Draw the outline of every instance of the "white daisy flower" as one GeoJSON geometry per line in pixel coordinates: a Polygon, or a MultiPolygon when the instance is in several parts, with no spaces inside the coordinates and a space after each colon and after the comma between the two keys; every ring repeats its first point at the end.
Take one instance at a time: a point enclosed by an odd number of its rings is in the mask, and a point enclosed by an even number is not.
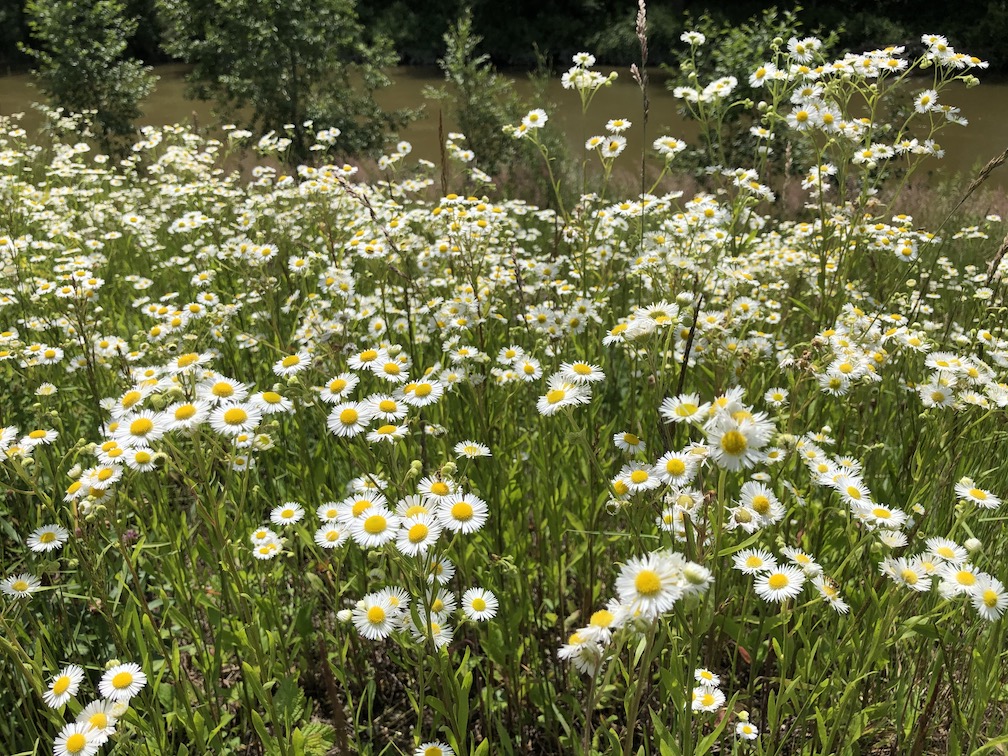
{"type": "Polygon", "coordinates": [[[99,684],[99,692],[105,698],[114,702],[126,702],[139,693],[146,684],[147,680],[146,676],[139,665],[135,663],[121,663],[106,670],[99,684]]]}
{"type": "Polygon", "coordinates": [[[278,525],[284,525],[293,524],[301,520],[304,515],[305,511],[300,505],[294,502],[287,502],[276,507],[271,511],[270,518],[271,522],[278,525]]]}
{"type": "Polygon", "coordinates": [[[65,529],[57,525],[46,525],[35,529],[29,536],[26,541],[28,547],[35,553],[46,552],[61,548],[67,541],[69,537],[69,532],[65,529]]]}
{"type": "Polygon", "coordinates": [[[466,591],[462,597],[462,610],[469,619],[480,621],[492,619],[496,614],[498,607],[498,600],[492,592],[475,586],[466,591]]]}
{"type": "Polygon", "coordinates": [[[59,708],[68,702],[70,698],[75,697],[84,678],[84,670],[79,666],[71,664],[65,667],[56,675],[52,679],[43,697],[46,704],[51,708],[59,708]]]}

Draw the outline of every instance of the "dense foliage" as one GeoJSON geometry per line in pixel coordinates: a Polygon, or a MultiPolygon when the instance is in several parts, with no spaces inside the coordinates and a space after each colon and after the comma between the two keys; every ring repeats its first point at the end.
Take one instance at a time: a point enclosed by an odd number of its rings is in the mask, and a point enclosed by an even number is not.
{"type": "MultiPolygon", "coordinates": [[[[218,142],[179,126],[147,127],[121,162],[93,150],[80,117],[50,111],[45,136],[29,136],[12,117],[0,121],[0,481],[0,702],[0,750],[24,755],[308,754],[750,754],[989,753],[1008,744],[1006,453],[1008,449],[1008,241],[998,214],[924,222],[905,213],[899,181],[941,153],[938,138],[961,122],[951,102],[986,64],[929,33],[920,56],[895,47],[829,58],[816,37],[782,39],[746,78],[766,105],[735,100],[736,77],[696,78],[676,94],[714,136],[727,108],[748,109],[754,127],[799,140],[814,159],[802,178],[803,205],[783,212],[760,149],[743,166],[709,165],[709,190],[685,195],[675,187],[685,139],[661,134],[644,155],[628,155],[624,135],[636,114],[595,113],[593,96],[613,78],[582,51],[562,79],[592,127],[574,200],[566,199],[548,147],[549,112],[534,107],[506,131],[543,160],[556,192],[555,211],[494,191],[459,133],[448,134],[444,165],[411,162],[406,142],[379,160],[380,178],[366,183],[341,159],[340,131],[317,122],[306,161],[290,172],[275,168],[290,144],[269,133],[253,145],[268,158],[244,177],[228,159],[253,137],[235,128],[218,142]],[[620,197],[611,178],[624,161],[640,167],[646,191],[620,197]],[[886,131],[879,119],[902,103],[907,119],[886,131]]],[[[718,42],[694,30],[682,36],[692,54],[718,42]]],[[[974,197],[1006,151],[965,190],[974,197]]]]}
{"type": "Polygon", "coordinates": [[[114,0],[29,0],[25,9],[35,46],[23,48],[34,62],[36,77],[52,104],[73,113],[93,111],[92,125],[105,150],[121,145],[121,140],[134,134],[133,120],[140,114],[140,103],[153,87],[155,78],[141,61],[126,55],[127,43],[136,31],[138,21],[126,17],[124,3],[114,0]]]}
{"type": "Polygon", "coordinates": [[[215,100],[222,109],[252,129],[284,133],[295,155],[304,158],[316,123],[340,129],[343,135],[341,146],[349,155],[374,153],[384,147],[390,132],[410,118],[407,112],[385,112],[374,101],[374,91],[391,83],[384,70],[396,62],[396,56],[385,37],[368,40],[356,17],[354,0],[291,0],[279,4],[273,0],[220,0],[209,4],[200,0],[158,0],[157,7],[167,27],[165,48],[176,57],[193,65],[189,78],[196,96],[215,100]]]}
{"type": "MultiPolygon", "coordinates": [[[[369,30],[391,37],[403,62],[431,65],[444,53],[439,40],[467,7],[472,7],[475,32],[488,40],[487,50],[497,65],[533,66],[536,62],[534,48],[550,53],[557,62],[583,47],[592,46],[608,62],[624,62],[634,51],[634,3],[623,0],[564,0],[549,3],[526,1],[504,3],[479,0],[419,4],[398,0],[374,0],[358,5],[361,21],[369,30]]],[[[952,43],[970,49],[990,61],[994,70],[1003,71],[1008,65],[1003,39],[1008,35],[1008,4],[1003,0],[962,0],[950,14],[948,5],[940,3],[914,3],[903,0],[852,0],[842,3],[806,2],[799,16],[805,27],[841,30],[841,46],[850,50],[897,42],[913,43],[921,34],[935,28],[944,28],[952,43]]],[[[791,5],[762,1],[721,3],[708,0],[676,0],[656,4],[650,11],[653,62],[672,62],[679,32],[692,26],[685,13],[695,19],[707,12],[734,27],[776,5],[784,9],[791,5]]],[[[142,19],[138,36],[133,41],[130,53],[150,64],[164,61],[154,6],[157,0],[128,0],[128,15],[142,19]]],[[[27,28],[23,21],[23,0],[0,7],[0,38],[10,42],[0,46],[0,65],[25,65],[18,55],[16,41],[27,41],[27,28]]]]}

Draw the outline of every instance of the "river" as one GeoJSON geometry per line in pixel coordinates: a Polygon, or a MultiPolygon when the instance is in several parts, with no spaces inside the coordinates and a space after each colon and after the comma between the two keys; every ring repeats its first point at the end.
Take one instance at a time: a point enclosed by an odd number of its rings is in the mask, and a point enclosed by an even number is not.
{"type": "MultiPolygon", "coordinates": [[[[970,125],[966,127],[949,126],[939,139],[947,154],[942,161],[933,161],[923,167],[933,178],[968,172],[1008,148],[1008,83],[994,83],[968,89],[960,85],[949,87],[942,102],[960,107],[970,125]]],[[[568,134],[575,149],[581,149],[584,137],[604,132],[604,124],[610,118],[623,117],[634,123],[628,134],[627,155],[640,154],[641,95],[628,70],[619,70],[619,80],[599,93],[583,122],[579,98],[574,92],[563,90],[558,77],[549,82],[546,98],[552,106],[547,108],[553,123],[568,134]]],[[[392,86],[379,92],[377,100],[386,108],[417,108],[425,105],[425,115],[405,129],[399,136],[413,143],[412,157],[438,161],[438,110],[444,103],[425,99],[424,86],[442,84],[444,80],[436,68],[399,67],[391,70],[392,86]]],[[[164,64],[153,69],[159,78],[154,90],[144,103],[139,125],[155,125],[197,122],[200,126],[216,123],[211,103],[184,98],[186,66],[164,64]]],[[[651,105],[648,140],[663,133],[689,139],[697,130],[677,115],[677,102],[659,81],[653,81],[649,92],[651,105]]],[[[28,74],[0,76],[0,115],[26,110],[25,125],[29,129],[41,121],[29,105],[41,97],[28,74]]],[[[527,77],[519,75],[512,79],[522,96],[531,96],[533,88],[527,77]]],[[[994,172],[990,182],[1008,190],[1008,167],[994,172]]],[[[454,128],[446,114],[445,133],[454,128]]]]}

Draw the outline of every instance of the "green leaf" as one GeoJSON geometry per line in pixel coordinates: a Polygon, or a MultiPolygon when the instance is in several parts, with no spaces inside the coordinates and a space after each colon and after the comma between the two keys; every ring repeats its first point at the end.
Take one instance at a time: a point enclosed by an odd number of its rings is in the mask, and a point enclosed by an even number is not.
{"type": "Polygon", "coordinates": [[[260,714],[256,710],[249,711],[254,728],[260,739],[260,741],[266,751],[269,752],[274,739],[270,734],[260,714]]]}

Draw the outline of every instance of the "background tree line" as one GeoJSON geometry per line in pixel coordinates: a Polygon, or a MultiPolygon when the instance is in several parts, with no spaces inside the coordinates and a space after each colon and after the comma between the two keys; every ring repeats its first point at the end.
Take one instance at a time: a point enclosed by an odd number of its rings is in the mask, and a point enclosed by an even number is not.
{"type": "MultiPolygon", "coordinates": [[[[316,130],[336,126],[341,132],[337,150],[345,155],[376,155],[416,113],[381,109],[372,94],[389,83],[387,71],[395,63],[440,65],[447,82],[439,92],[455,122],[465,127],[481,168],[492,172],[516,165],[519,150],[501,134],[501,126],[519,119],[525,106],[496,68],[563,69],[578,50],[590,50],[603,62],[624,65],[640,56],[634,26],[637,5],[631,0],[513,0],[509,3],[469,0],[424,4],[398,0],[135,0],[0,0],[0,64],[11,70],[30,69],[53,104],[78,112],[91,111],[92,134],[110,151],[130,143],[141,102],[155,84],[152,65],[177,61],[190,64],[189,94],[215,102],[222,116],[258,133],[275,132],[290,140],[290,159],[306,158],[316,130]]],[[[648,8],[649,65],[665,64],[675,79],[683,50],[681,31],[698,26],[728,41],[709,53],[708,75],[743,74],[766,58],[771,38],[811,32],[826,37],[833,52],[905,42],[913,52],[923,32],[945,33],[953,45],[989,60],[994,71],[1008,71],[1008,47],[1000,43],[1008,31],[1008,0],[961,0],[954,15],[941,5],[912,3],[907,0],[850,0],[842,4],[810,0],[808,6],[775,11],[772,3],[671,0],[648,8]]]]}
{"type": "MultiPolygon", "coordinates": [[[[356,12],[362,27],[390,39],[401,63],[431,65],[445,52],[442,38],[466,7],[471,7],[474,32],[483,37],[483,50],[497,66],[531,67],[536,64],[536,48],[564,64],[571,53],[590,47],[602,63],[622,63],[636,51],[632,27],[636,9],[633,0],[531,0],[416,3],[405,0],[370,0],[357,4],[356,12]]],[[[923,32],[947,34],[953,44],[990,61],[992,69],[1004,73],[1008,67],[1008,0],[960,0],[951,13],[948,3],[922,3],[909,0],[848,0],[842,3],[806,0],[798,15],[805,28],[841,29],[840,48],[861,49],[900,40],[913,43],[923,32]]],[[[670,62],[672,49],[684,24],[684,13],[697,16],[707,12],[719,21],[738,24],[776,3],[765,1],[664,0],[650,4],[649,20],[654,38],[650,53],[654,62],[670,62]]],[[[151,65],[178,59],[165,45],[166,30],[157,10],[158,0],[123,0],[125,15],[137,21],[137,30],[128,43],[127,54],[151,65]]],[[[27,70],[32,61],[18,46],[31,40],[25,0],[1,0],[0,5],[0,67],[9,71],[27,70]]],[[[194,4],[198,7],[228,6],[221,0],[194,4]]],[[[777,3],[783,10],[795,3],[777,3]]],[[[279,0],[272,4],[281,7],[287,4],[279,0]]]]}

